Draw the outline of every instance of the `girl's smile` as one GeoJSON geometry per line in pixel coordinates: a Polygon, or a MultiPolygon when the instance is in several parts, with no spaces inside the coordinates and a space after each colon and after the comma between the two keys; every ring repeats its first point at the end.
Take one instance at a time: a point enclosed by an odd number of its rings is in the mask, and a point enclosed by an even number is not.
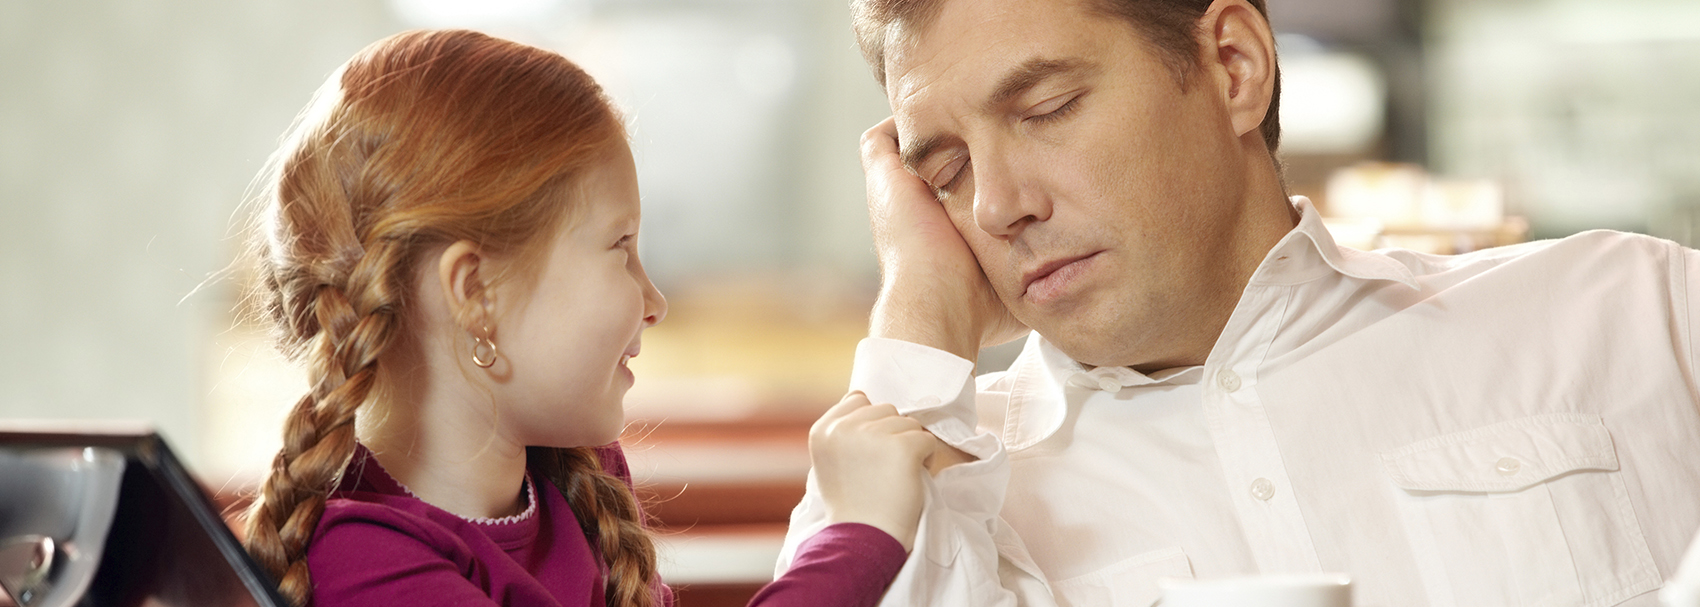
{"type": "Polygon", "coordinates": [[[626,363],[640,352],[642,330],[660,321],[666,315],[667,303],[648,278],[636,253],[640,212],[635,167],[628,147],[621,141],[607,161],[588,170],[577,193],[579,208],[549,246],[539,278],[528,295],[514,290],[507,300],[525,303],[497,320],[503,351],[512,366],[512,377],[499,388],[506,407],[506,429],[525,444],[568,447],[606,444],[616,439],[623,424],[623,397],[635,380],[626,363]]]}

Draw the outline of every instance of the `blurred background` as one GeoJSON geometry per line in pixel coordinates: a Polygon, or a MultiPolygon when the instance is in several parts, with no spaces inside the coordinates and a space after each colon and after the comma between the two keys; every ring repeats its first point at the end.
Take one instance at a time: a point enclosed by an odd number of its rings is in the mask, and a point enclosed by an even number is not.
{"type": "MultiPolygon", "coordinates": [[[[240,321],[238,280],[221,277],[245,242],[245,191],[291,119],[331,70],[367,43],[404,28],[466,26],[554,49],[581,63],[606,86],[629,117],[645,207],[641,255],[672,306],[668,321],[647,333],[628,404],[634,467],[671,534],[663,571],[696,589],[692,605],[711,605],[722,589],[732,596],[767,577],[786,513],[801,493],[807,423],[839,397],[877,285],[856,151],[858,135],[889,111],[854,46],[843,1],[832,0],[4,0],[0,13],[0,418],[140,419],[157,426],[212,490],[233,500],[264,471],[277,446],[283,410],[305,389],[300,374],[272,351],[263,329],[240,321]]],[[[1694,245],[1700,225],[1700,4],[1689,0],[1269,0],[1284,73],[1283,154],[1293,191],[1316,199],[1344,245],[1456,252],[1601,227],[1646,232],[1694,245]]],[[[1007,348],[983,356],[987,368],[1009,360],[1007,348]]]]}

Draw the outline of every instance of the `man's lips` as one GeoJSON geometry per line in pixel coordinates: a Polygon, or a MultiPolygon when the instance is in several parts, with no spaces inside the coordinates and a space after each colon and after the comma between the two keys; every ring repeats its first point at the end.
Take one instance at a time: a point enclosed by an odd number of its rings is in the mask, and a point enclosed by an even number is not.
{"type": "MultiPolygon", "coordinates": [[[[1023,298],[1033,295],[1034,283],[1041,283],[1040,287],[1047,286],[1042,282],[1063,270],[1074,264],[1093,258],[1103,251],[1095,251],[1090,253],[1056,259],[1039,265],[1025,272],[1022,277],[1023,298]]],[[[1065,276],[1058,276],[1058,278],[1068,278],[1065,276]]]]}

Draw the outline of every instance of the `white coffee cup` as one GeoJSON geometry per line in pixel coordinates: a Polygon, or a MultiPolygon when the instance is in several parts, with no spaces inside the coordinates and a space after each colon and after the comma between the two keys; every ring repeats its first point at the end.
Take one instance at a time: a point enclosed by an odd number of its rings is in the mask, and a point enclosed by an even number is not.
{"type": "Polygon", "coordinates": [[[1351,607],[1350,577],[1343,573],[1316,573],[1312,574],[1287,574],[1208,579],[1163,578],[1157,581],[1163,595],[1157,607],[1351,607]]]}

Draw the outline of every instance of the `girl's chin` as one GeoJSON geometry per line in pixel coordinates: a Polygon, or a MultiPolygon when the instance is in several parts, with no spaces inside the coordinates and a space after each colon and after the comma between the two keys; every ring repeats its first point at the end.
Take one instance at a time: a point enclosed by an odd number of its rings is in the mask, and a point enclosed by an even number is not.
{"type": "Polygon", "coordinates": [[[587,432],[571,439],[553,442],[547,446],[554,448],[564,448],[568,449],[575,448],[598,447],[611,444],[620,440],[623,427],[623,419],[622,423],[612,424],[610,428],[600,428],[595,432],[587,432]]]}

